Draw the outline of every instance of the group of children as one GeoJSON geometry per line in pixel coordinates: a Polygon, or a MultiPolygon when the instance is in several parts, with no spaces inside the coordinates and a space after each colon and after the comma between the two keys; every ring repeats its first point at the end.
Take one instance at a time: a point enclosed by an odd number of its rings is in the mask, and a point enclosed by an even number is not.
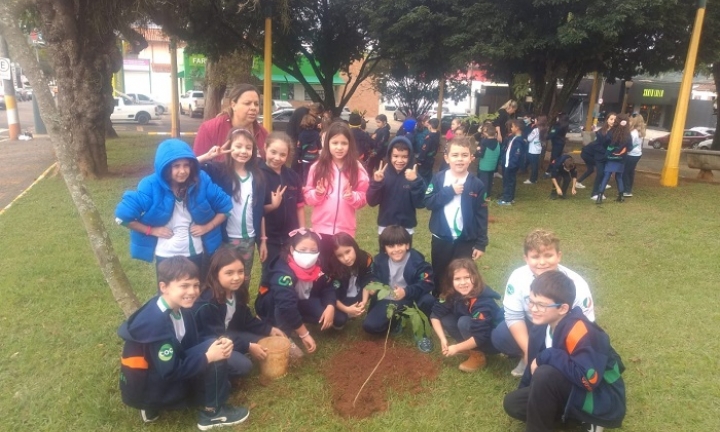
{"type": "MultiPolygon", "coordinates": [[[[289,336],[312,354],[318,346],[310,331],[342,330],[349,319],[363,317],[362,328],[370,334],[402,333],[402,321],[387,313],[389,304],[398,309],[414,307],[429,317],[445,357],[467,352],[470,356],[459,368],[471,372],[485,365],[485,354],[495,354],[510,345],[531,369],[527,316],[505,325],[496,292],[485,286],[474,262],[483,255],[488,244],[486,191],[484,183],[468,171],[475,150],[469,138],[455,137],[448,143],[444,157],[448,167],[425,181],[417,162],[432,133],[425,135],[419,147],[404,135],[390,141],[386,155],[370,179],[362,163],[351,128],[341,121],[327,126],[316,160],[308,167],[305,181],[285,164],[296,146],[282,133],[272,133],[265,142],[265,161],[260,160],[253,134],[244,129],[231,129],[225,142],[196,157],[184,141],[169,139],[159,145],[156,156],[155,173],[141,180],[136,191],[126,191],[116,211],[116,219],[131,230],[131,256],[156,263],[158,293],[120,327],[119,334],[125,341],[120,382],[124,403],[141,410],[143,421],[154,421],[162,411],[179,407],[193,401],[202,405],[197,426],[202,430],[241,423],[249,416],[248,409],[228,406],[229,379],[249,373],[252,359],[261,360],[268,354],[257,342],[267,335],[289,336]],[[356,211],[367,204],[378,207],[379,252],[374,257],[355,242],[356,211]],[[418,208],[429,208],[432,265],[412,246],[418,208]],[[256,246],[263,268],[253,314],[248,305],[250,298],[249,284],[256,246]],[[311,228],[305,227],[304,205],[312,206],[311,228]],[[445,332],[458,342],[449,346],[445,332]],[[380,289],[391,293],[379,299],[380,289]]],[[[526,245],[526,260],[532,269],[557,270],[560,250],[551,241],[557,262],[546,259],[549,252],[539,248],[535,259],[526,245]]],[[[533,278],[525,278],[526,286],[506,287],[505,315],[514,290],[527,293],[533,278]]],[[[430,334],[416,339],[418,349],[428,353],[434,348],[430,334]]],[[[599,373],[606,369],[598,356],[587,363],[599,373]]],[[[593,312],[589,289],[583,302],[585,310],[593,312]]],[[[588,326],[588,349],[593,348],[594,327],[588,326]]],[[[294,342],[290,354],[297,357],[305,354],[294,342]]],[[[576,368],[565,378],[574,383],[579,379],[576,368]]],[[[569,316],[571,304],[557,310],[569,316]]],[[[523,298],[521,308],[533,312],[523,298]]]]}

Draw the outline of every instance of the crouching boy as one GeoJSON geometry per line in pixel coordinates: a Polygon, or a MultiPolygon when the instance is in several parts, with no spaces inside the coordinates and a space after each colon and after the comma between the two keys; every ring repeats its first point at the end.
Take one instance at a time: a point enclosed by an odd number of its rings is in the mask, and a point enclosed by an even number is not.
{"type": "Polygon", "coordinates": [[[602,431],[604,427],[615,428],[620,427],[626,411],[625,388],[621,375],[624,369],[621,359],[610,344],[609,337],[602,329],[587,318],[579,307],[572,307],[576,297],[574,282],[560,270],[543,272],[531,284],[529,297],[527,301],[535,327],[530,335],[528,355],[529,364],[525,371],[518,390],[509,393],[504,400],[504,410],[512,417],[527,422],[526,431],[552,431],[557,420],[565,421],[570,419],[582,422],[585,430],[593,432],[602,431]]]}
{"type": "Polygon", "coordinates": [[[202,407],[197,425],[200,430],[238,424],[248,419],[249,411],[245,408],[225,405],[229,394],[229,382],[226,362],[233,350],[232,340],[225,338],[199,340],[196,323],[189,309],[199,296],[199,278],[197,266],[185,257],[171,257],[158,264],[158,277],[160,294],[151,299],[119,327],[118,334],[125,342],[121,360],[120,387],[123,403],[140,410],[143,421],[147,423],[157,420],[161,411],[181,408],[197,404],[202,407]]]}

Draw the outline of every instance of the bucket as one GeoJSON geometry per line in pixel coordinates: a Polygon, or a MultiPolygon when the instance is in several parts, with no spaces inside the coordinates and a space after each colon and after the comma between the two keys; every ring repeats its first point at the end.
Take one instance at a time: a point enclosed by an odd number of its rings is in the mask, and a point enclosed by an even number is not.
{"type": "Polygon", "coordinates": [[[286,375],[289,361],[290,339],[280,336],[270,336],[259,340],[258,344],[267,350],[267,356],[265,360],[260,361],[261,380],[265,381],[273,381],[286,375]]]}

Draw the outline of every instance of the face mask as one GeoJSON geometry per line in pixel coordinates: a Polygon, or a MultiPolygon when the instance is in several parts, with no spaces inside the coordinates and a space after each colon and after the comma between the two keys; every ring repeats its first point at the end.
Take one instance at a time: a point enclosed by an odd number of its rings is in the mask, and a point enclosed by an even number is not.
{"type": "Polygon", "coordinates": [[[298,266],[304,269],[308,269],[315,265],[319,257],[319,253],[308,253],[293,251],[292,254],[293,259],[298,266]]]}

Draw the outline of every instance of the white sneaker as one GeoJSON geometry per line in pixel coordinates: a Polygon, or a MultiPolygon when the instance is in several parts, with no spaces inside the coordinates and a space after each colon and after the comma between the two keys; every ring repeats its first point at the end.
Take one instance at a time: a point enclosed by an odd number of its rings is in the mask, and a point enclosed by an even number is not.
{"type": "Polygon", "coordinates": [[[584,189],[587,187],[585,186],[581,183],[580,182],[576,182],[576,185],[575,185],[577,189],[584,189]]]}
{"type": "Polygon", "coordinates": [[[511,375],[515,377],[522,377],[524,373],[527,366],[525,362],[521,359],[516,367],[511,371],[511,375]]]}
{"type": "Polygon", "coordinates": [[[523,184],[533,184],[533,182],[532,182],[528,179],[524,181],[523,184]]]}
{"type": "Polygon", "coordinates": [[[598,197],[598,195],[592,195],[590,199],[594,201],[596,201],[598,197]]]}
{"type": "Polygon", "coordinates": [[[609,189],[613,187],[609,184],[607,185],[606,185],[605,189],[609,189]]]}
{"type": "Polygon", "coordinates": [[[623,196],[626,197],[631,197],[634,195],[631,193],[623,193],[623,196]]]}
{"type": "Polygon", "coordinates": [[[583,426],[583,431],[588,432],[604,432],[604,427],[585,423],[581,426],[583,426]]]}

